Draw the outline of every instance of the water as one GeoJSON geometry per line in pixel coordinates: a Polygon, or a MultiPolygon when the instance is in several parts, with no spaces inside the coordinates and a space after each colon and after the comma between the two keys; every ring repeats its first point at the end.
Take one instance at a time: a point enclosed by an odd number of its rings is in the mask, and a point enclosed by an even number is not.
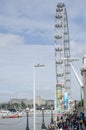
{"type": "MultiPolygon", "coordinates": [[[[0,120],[0,130],[26,130],[26,117],[21,117],[23,118],[16,118],[10,119],[12,118],[6,119],[7,118],[1,119],[0,120]]],[[[41,130],[42,119],[42,115],[38,114],[40,115],[36,115],[36,130],[41,130]]],[[[44,118],[45,123],[46,127],[50,122],[51,116],[48,114],[46,114],[44,118]]],[[[30,130],[33,130],[33,115],[30,115],[29,118],[29,126],[30,130]]]]}

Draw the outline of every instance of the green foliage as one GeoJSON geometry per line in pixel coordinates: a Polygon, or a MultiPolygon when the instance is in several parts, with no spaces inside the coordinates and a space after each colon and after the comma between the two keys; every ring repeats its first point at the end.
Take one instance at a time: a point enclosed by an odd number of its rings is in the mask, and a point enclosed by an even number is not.
{"type": "Polygon", "coordinates": [[[22,100],[21,104],[21,108],[26,108],[27,106],[22,100]]]}
{"type": "Polygon", "coordinates": [[[83,107],[84,105],[84,101],[82,99],[80,102],[79,100],[78,107],[83,107]]]}
{"type": "MultiPolygon", "coordinates": [[[[27,104],[23,101],[19,103],[14,102],[16,103],[7,102],[9,103],[1,103],[0,106],[1,109],[16,108],[17,110],[21,109],[25,109],[27,107],[31,108],[29,109],[33,108],[33,104],[27,104]]],[[[46,108],[54,108],[54,104],[52,103],[53,104],[44,103],[46,104],[42,104],[40,105],[36,104],[36,108],[43,108],[41,107],[46,108]]]]}

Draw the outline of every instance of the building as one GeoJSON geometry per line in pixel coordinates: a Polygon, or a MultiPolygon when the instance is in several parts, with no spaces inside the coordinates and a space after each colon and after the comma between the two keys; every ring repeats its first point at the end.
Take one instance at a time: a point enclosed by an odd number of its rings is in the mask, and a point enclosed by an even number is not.
{"type": "MultiPolygon", "coordinates": [[[[45,105],[50,106],[54,106],[54,100],[46,100],[41,98],[41,96],[36,96],[36,103],[38,106],[45,105]]],[[[33,99],[27,100],[29,99],[23,99],[13,98],[10,100],[10,104],[15,104],[16,103],[21,104],[22,102],[26,104],[27,105],[33,105],[33,99]]]]}
{"type": "Polygon", "coordinates": [[[54,100],[46,100],[47,107],[48,106],[54,106],[54,100]]]}
{"type": "Polygon", "coordinates": [[[45,105],[46,104],[46,100],[43,99],[39,96],[37,96],[36,99],[36,104],[40,106],[41,105],[45,105]]]}
{"type": "Polygon", "coordinates": [[[84,99],[83,97],[84,101],[84,113],[86,117],[86,54],[83,58],[83,68],[81,70],[81,74],[83,78],[83,86],[82,90],[84,95],[84,99]]]}

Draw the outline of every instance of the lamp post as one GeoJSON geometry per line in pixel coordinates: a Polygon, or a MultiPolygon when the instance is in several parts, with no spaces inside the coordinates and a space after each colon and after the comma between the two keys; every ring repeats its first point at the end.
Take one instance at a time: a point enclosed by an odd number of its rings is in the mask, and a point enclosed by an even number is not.
{"type": "Polygon", "coordinates": [[[30,130],[29,127],[29,108],[26,108],[27,120],[26,126],[26,130],[30,130]]]}
{"type": "Polygon", "coordinates": [[[41,129],[46,129],[45,123],[44,120],[44,108],[42,108],[42,124],[41,129]]]}
{"type": "Polygon", "coordinates": [[[35,94],[36,96],[35,91],[36,91],[35,88],[35,68],[38,67],[44,67],[46,65],[36,64],[38,65],[33,65],[33,101],[34,113],[34,118],[33,116],[34,122],[33,120],[34,126],[34,130],[36,130],[36,103],[35,94]]]}
{"type": "Polygon", "coordinates": [[[51,124],[53,124],[53,108],[51,108],[51,124]]]}

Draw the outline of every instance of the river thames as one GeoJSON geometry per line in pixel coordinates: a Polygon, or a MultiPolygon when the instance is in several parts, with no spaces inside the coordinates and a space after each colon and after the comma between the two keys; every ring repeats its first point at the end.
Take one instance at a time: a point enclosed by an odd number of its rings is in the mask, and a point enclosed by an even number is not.
{"type": "MultiPolygon", "coordinates": [[[[26,117],[21,117],[23,118],[6,118],[0,119],[0,130],[26,130],[26,119],[27,121],[26,117]]],[[[42,119],[42,115],[38,114],[40,115],[37,114],[36,117],[36,130],[41,130],[42,119]]],[[[46,127],[50,122],[51,120],[51,115],[50,114],[46,114],[48,115],[45,115],[44,119],[46,127]]],[[[30,130],[33,130],[33,115],[29,115],[29,126],[30,130]]]]}

